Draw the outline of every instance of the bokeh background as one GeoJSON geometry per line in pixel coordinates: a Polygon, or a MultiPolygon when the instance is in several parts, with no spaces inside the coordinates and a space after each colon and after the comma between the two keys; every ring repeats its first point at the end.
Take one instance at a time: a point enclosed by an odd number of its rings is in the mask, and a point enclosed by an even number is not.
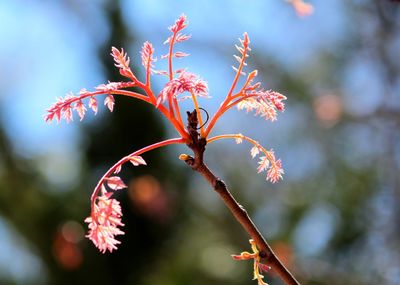
{"type": "MultiPolygon", "coordinates": [[[[202,1],[164,0],[131,1],[81,0],[0,0],[0,284],[252,284],[251,262],[234,262],[229,255],[248,249],[248,237],[207,184],[176,159],[185,148],[173,147],[143,155],[150,166],[124,169],[122,175],[129,188],[116,194],[123,205],[126,236],[117,252],[101,255],[85,237],[86,227],[82,221],[89,213],[89,196],[97,180],[118,158],[150,143],[177,135],[151,107],[136,101],[119,99],[112,114],[101,107],[97,116],[90,114],[81,122],[53,124],[44,124],[43,117],[46,109],[60,96],[85,88],[90,89],[109,80],[120,80],[109,55],[111,46],[124,47],[137,74],[143,75],[139,55],[142,41],[151,40],[159,57],[167,50],[162,44],[168,35],[167,27],[183,12],[188,16],[190,24],[187,30],[193,37],[180,48],[192,56],[179,61],[181,66],[201,75],[209,84],[211,98],[199,101],[202,107],[213,113],[230,87],[234,73],[231,69],[237,38],[247,31],[251,39],[252,55],[248,61],[250,68],[256,68],[265,86],[288,96],[286,111],[273,123],[232,109],[216,127],[214,134],[238,132],[254,137],[282,158],[285,171],[284,181],[272,186],[256,173],[257,162],[250,159],[248,144],[235,145],[234,141],[219,142],[208,146],[206,161],[215,172],[226,181],[235,196],[246,208],[277,253],[303,284],[400,284],[400,5],[397,1],[375,0],[310,1],[316,10],[310,17],[299,18],[285,1],[239,0],[202,1]]],[[[281,284],[272,273],[265,278],[271,284],[281,284]]],[[[160,90],[165,82],[160,78],[154,86],[160,90]]]]}

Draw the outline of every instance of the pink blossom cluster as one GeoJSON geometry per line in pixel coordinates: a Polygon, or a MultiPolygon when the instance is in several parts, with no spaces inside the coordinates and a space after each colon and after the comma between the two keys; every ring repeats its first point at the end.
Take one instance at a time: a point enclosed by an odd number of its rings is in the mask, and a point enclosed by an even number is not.
{"type": "Polygon", "coordinates": [[[208,90],[207,92],[208,87],[207,83],[199,78],[195,74],[185,71],[181,71],[183,72],[179,72],[179,76],[169,81],[165,86],[160,93],[158,97],[158,104],[167,101],[168,99],[172,99],[177,98],[177,96],[185,92],[191,92],[197,96],[202,96],[206,98],[208,90]]]}
{"type": "Polygon", "coordinates": [[[267,120],[274,121],[277,119],[277,111],[284,111],[284,105],[283,101],[287,97],[277,92],[271,91],[258,91],[256,92],[252,92],[246,95],[247,97],[237,104],[237,108],[240,110],[245,109],[246,112],[255,111],[255,115],[259,115],[267,120]]]}
{"type": "Polygon", "coordinates": [[[263,147],[256,141],[252,139],[241,134],[234,135],[236,143],[239,144],[244,140],[248,141],[253,144],[253,146],[250,151],[251,158],[254,158],[260,154],[260,153],[265,154],[259,158],[258,166],[257,168],[258,174],[265,171],[267,172],[266,179],[267,180],[275,183],[281,179],[284,172],[281,161],[280,159],[276,160],[275,154],[273,150],[267,150],[263,147]]]}
{"type": "Polygon", "coordinates": [[[254,79],[257,75],[257,71],[255,70],[249,74],[245,85],[242,90],[243,96],[236,106],[240,110],[245,109],[246,112],[255,111],[255,115],[259,115],[267,120],[274,121],[277,119],[277,111],[283,112],[285,108],[284,102],[287,98],[283,95],[275,91],[269,90],[264,90],[261,86],[260,81],[254,84],[252,83],[254,79]]]}
{"type": "Polygon", "coordinates": [[[263,156],[260,157],[260,161],[258,163],[259,165],[257,169],[259,173],[267,170],[267,172],[266,179],[272,182],[273,183],[275,183],[281,179],[284,172],[282,168],[282,164],[280,159],[276,160],[275,155],[273,150],[272,149],[269,151],[267,151],[267,155],[263,156]]]}
{"type": "Polygon", "coordinates": [[[91,216],[85,219],[85,222],[89,224],[89,232],[87,236],[102,253],[105,253],[107,250],[111,252],[116,249],[120,241],[116,240],[115,236],[125,234],[117,227],[124,226],[121,220],[122,214],[120,202],[110,197],[113,193],[104,191],[104,193],[96,198],[97,202],[93,205],[91,216]]]}

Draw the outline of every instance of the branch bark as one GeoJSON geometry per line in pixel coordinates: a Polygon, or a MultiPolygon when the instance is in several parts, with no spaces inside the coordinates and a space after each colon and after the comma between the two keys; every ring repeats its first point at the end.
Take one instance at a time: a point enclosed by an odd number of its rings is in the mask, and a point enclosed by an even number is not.
{"type": "Polygon", "coordinates": [[[256,243],[261,255],[259,256],[263,258],[263,263],[271,267],[279,276],[283,280],[285,284],[292,285],[298,285],[300,284],[282,263],[275,254],[268,243],[261,234],[258,229],[252,221],[247,212],[242,205],[239,204],[231,194],[224,182],[212,173],[203,160],[206,144],[206,138],[201,138],[197,128],[198,124],[198,120],[196,110],[192,112],[187,112],[188,118],[188,129],[191,139],[191,141],[187,143],[188,147],[193,151],[195,157],[187,156],[186,155],[184,160],[192,169],[202,175],[213,188],[217,192],[236,219],[256,243]]]}

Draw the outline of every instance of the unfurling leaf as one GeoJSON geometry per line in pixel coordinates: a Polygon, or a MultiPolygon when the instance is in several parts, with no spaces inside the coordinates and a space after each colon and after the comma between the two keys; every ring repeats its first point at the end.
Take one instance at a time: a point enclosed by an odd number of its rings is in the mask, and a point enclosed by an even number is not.
{"type": "Polygon", "coordinates": [[[108,178],[107,179],[107,184],[109,188],[113,190],[117,190],[125,188],[128,188],[119,176],[113,176],[108,178]]]}
{"type": "Polygon", "coordinates": [[[95,97],[91,97],[89,100],[89,105],[88,103],[89,108],[91,108],[96,115],[98,110],[98,106],[97,99],[95,97]]]}
{"type": "Polygon", "coordinates": [[[111,112],[112,112],[114,107],[115,101],[113,96],[111,95],[109,95],[105,98],[104,105],[106,105],[111,112]]]}
{"type": "Polygon", "coordinates": [[[140,156],[131,156],[130,158],[129,156],[129,161],[135,166],[143,165],[147,165],[147,164],[144,159],[140,156]]]}

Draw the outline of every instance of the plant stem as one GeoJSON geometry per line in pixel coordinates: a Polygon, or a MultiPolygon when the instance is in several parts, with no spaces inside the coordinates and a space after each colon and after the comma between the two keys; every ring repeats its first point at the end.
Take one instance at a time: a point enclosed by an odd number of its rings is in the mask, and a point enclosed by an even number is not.
{"type": "Polygon", "coordinates": [[[275,254],[269,245],[250,218],[243,206],[238,203],[231,194],[224,182],[212,173],[203,160],[206,143],[206,139],[201,137],[200,136],[197,130],[198,121],[196,111],[195,109],[192,113],[188,112],[188,130],[191,137],[191,142],[187,143],[188,147],[192,149],[194,153],[194,157],[186,156],[185,161],[192,169],[202,175],[206,180],[220,196],[235,218],[242,226],[250,236],[256,243],[264,263],[272,268],[287,285],[298,285],[300,284],[282,263],[275,254]]]}

